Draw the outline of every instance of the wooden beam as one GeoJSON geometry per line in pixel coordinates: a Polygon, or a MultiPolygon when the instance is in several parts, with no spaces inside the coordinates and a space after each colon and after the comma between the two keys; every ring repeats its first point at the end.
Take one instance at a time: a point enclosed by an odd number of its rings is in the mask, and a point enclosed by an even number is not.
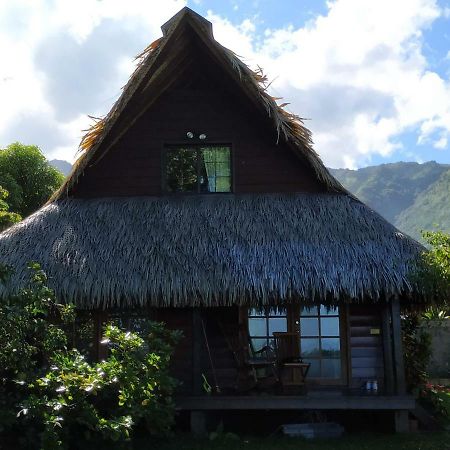
{"type": "Polygon", "coordinates": [[[201,358],[201,354],[203,338],[201,324],[201,314],[199,308],[192,308],[192,369],[193,370],[192,377],[193,384],[192,388],[195,395],[202,395],[202,385],[201,358]]]}
{"type": "Polygon", "coordinates": [[[346,385],[350,387],[352,384],[352,380],[353,376],[352,371],[352,360],[351,337],[351,315],[350,307],[347,303],[345,306],[344,314],[341,313],[341,317],[343,317],[343,323],[344,329],[341,322],[341,330],[342,336],[345,336],[345,350],[344,350],[346,362],[346,385]]]}
{"type": "Polygon", "coordinates": [[[395,387],[394,371],[393,362],[392,344],[391,321],[391,315],[390,306],[387,304],[382,306],[381,317],[383,347],[384,369],[384,381],[385,391],[388,395],[392,395],[394,393],[395,387]]]}
{"type": "Polygon", "coordinates": [[[310,394],[297,396],[293,395],[276,396],[272,395],[250,396],[207,396],[179,397],[175,399],[176,409],[181,410],[201,411],[202,410],[235,410],[380,410],[407,410],[415,408],[415,400],[412,395],[396,396],[366,395],[331,395],[328,393],[323,395],[315,394],[310,394]]]}
{"type": "Polygon", "coordinates": [[[97,310],[93,312],[94,328],[94,337],[93,335],[94,343],[94,357],[96,361],[100,361],[104,359],[108,356],[108,350],[107,346],[100,343],[103,337],[103,329],[106,322],[108,318],[107,312],[102,310],[97,310]]]}
{"type": "Polygon", "coordinates": [[[396,392],[398,395],[402,395],[406,393],[406,389],[405,374],[403,354],[402,337],[401,327],[400,308],[400,304],[399,299],[394,299],[391,303],[391,311],[392,335],[393,357],[393,364],[395,376],[396,388],[396,392]]]}
{"type": "Polygon", "coordinates": [[[409,422],[409,415],[407,410],[397,410],[399,411],[395,411],[395,432],[398,433],[406,433],[410,431],[409,422]]]}
{"type": "Polygon", "coordinates": [[[206,423],[206,415],[204,411],[191,411],[190,414],[190,429],[193,434],[200,437],[205,435],[207,434],[206,423]]]}

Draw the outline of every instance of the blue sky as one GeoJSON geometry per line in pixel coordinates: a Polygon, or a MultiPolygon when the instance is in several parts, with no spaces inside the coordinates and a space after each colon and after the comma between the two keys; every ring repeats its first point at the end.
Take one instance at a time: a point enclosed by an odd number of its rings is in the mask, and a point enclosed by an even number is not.
{"type": "Polygon", "coordinates": [[[289,103],[290,111],[309,119],[306,124],[312,130],[316,149],[328,166],[353,168],[398,161],[436,161],[450,164],[450,0],[279,0],[229,0],[223,1],[201,0],[126,0],[80,0],[73,2],[62,0],[3,0],[0,4],[0,97],[3,106],[0,110],[0,148],[15,140],[38,144],[49,158],[74,160],[82,132],[89,124],[88,115],[100,116],[107,113],[133,69],[133,56],[162,33],[159,26],[186,4],[210,20],[217,40],[237,53],[252,67],[262,66],[272,82],[269,90],[289,103]]]}

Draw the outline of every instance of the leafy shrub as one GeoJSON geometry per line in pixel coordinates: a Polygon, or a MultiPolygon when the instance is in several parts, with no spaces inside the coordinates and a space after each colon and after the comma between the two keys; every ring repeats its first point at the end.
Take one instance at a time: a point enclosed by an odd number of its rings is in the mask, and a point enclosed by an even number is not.
{"type": "Polygon", "coordinates": [[[57,303],[53,291],[46,286],[46,277],[36,264],[31,266],[34,271],[32,284],[19,294],[0,303],[0,341],[5,344],[0,347],[0,423],[3,427],[3,435],[20,436],[20,443],[27,445],[38,442],[44,449],[77,448],[86,448],[88,444],[97,445],[114,442],[114,448],[118,448],[130,440],[139,427],[154,435],[168,433],[173,421],[174,409],[171,395],[177,382],[167,374],[171,354],[179,333],[166,330],[162,324],[151,322],[138,333],[128,332],[110,324],[106,326],[103,343],[109,347],[108,358],[99,362],[89,362],[80,350],[69,345],[70,329],[74,326],[76,313],[73,307],[57,303]]]}
{"type": "Polygon", "coordinates": [[[427,370],[431,355],[431,347],[432,343],[431,336],[421,325],[424,320],[427,320],[427,316],[423,313],[416,312],[403,316],[402,321],[402,333],[405,362],[405,370],[407,386],[409,391],[414,393],[420,403],[438,417],[443,417],[448,414],[443,404],[443,401],[435,387],[429,384],[429,376],[427,370]]]}
{"type": "Polygon", "coordinates": [[[9,196],[9,192],[0,185],[0,231],[2,231],[15,223],[19,222],[21,220],[21,216],[19,214],[9,211],[9,206],[6,200],[9,196]]]}
{"type": "Polygon", "coordinates": [[[431,335],[420,326],[421,320],[421,313],[410,313],[402,317],[402,330],[403,346],[405,362],[405,373],[408,390],[417,394],[426,387],[428,380],[427,368],[431,357],[431,335]]]}
{"type": "Polygon", "coordinates": [[[449,307],[450,295],[450,234],[439,231],[423,232],[423,238],[430,247],[428,251],[423,253],[422,266],[419,274],[420,280],[424,285],[428,291],[434,293],[441,302],[439,307],[444,310],[449,307]],[[448,301],[442,303],[442,298],[448,301]]]}

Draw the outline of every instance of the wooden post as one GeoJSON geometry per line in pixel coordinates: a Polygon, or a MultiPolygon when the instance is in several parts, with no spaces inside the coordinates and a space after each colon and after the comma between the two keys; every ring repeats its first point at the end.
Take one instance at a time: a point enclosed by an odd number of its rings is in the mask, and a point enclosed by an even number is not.
{"type": "Polygon", "coordinates": [[[390,308],[388,304],[382,306],[381,316],[382,322],[383,355],[384,361],[384,381],[386,394],[390,395],[394,394],[395,385],[394,374],[393,362],[392,345],[391,322],[391,317],[390,308]]]}
{"type": "Polygon", "coordinates": [[[108,316],[107,312],[102,310],[97,310],[93,313],[94,327],[94,337],[93,335],[94,343],[94,357],[96,361],[100,361],[106,358],[108,354],[108,350],[107,346],[100,343],[102,339],[104,325],[107,320],[108,316]]]}
{"type": "Polygon", "coordinates": [[[193,434],[197,436],[203,436],[207,433],[206,426],[206,415],[204,411],[191,411],[190,414],[190,429],[192,433],[193,434]]]}
{"type": "Polygon", "coordinates": [[[192,308],[192,334],[193,338],[192,347],[192,368],[193,372],[192,376],[193,386],[193,391],[194,395],[202,395],[202,384],[203,386],[201,375],[201,358],[202,340],[203,338],[201,324],[201,314],[199,308],[192,308]]]}
{"type": "Polygon", "coordinates": [[[404,364],[402,344],[401,322],[400,315],[400,304],[399,299],[394,299],[391,303],[392,334],[393,356],[393,362],[396,384],[396,393],[399,395],[404,395],[406,391],[405,373],[404,364]]]}
{"type": "Polygon", "coordinates": [[[353,382],[352,365],[352,360],[351,337],[351,315],[350,306],[346,303],[345,308],[344,320],[343,322],[344,328],[342,328],[342,320],[341,323],[341,331],[343,336],[345,332],[345,341],[346,345],[345,347],[346,369],[346,376],[347,386],[352,387],[353,382]]]}
{"type": "Polygon", "coordinates": [[[409,422],[409,415],[407,410],[397,410],[399,411],[395,411],[395,419],[394,417],[395,423],[395,432],[398,433],[406,433],[410,431],[409,422]]]}

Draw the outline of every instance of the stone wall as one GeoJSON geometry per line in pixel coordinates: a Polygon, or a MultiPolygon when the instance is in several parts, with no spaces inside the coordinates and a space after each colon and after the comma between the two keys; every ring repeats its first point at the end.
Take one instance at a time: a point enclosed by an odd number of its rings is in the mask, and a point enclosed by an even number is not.
{"type": "Polygon", "coordinates": [[[432,340],[432,353],[428,371],[429,371],[430,378],[450,378],[450,320],[446,320],[444,321],[428,322],[424,329],[431,334],[432,340]]]}

